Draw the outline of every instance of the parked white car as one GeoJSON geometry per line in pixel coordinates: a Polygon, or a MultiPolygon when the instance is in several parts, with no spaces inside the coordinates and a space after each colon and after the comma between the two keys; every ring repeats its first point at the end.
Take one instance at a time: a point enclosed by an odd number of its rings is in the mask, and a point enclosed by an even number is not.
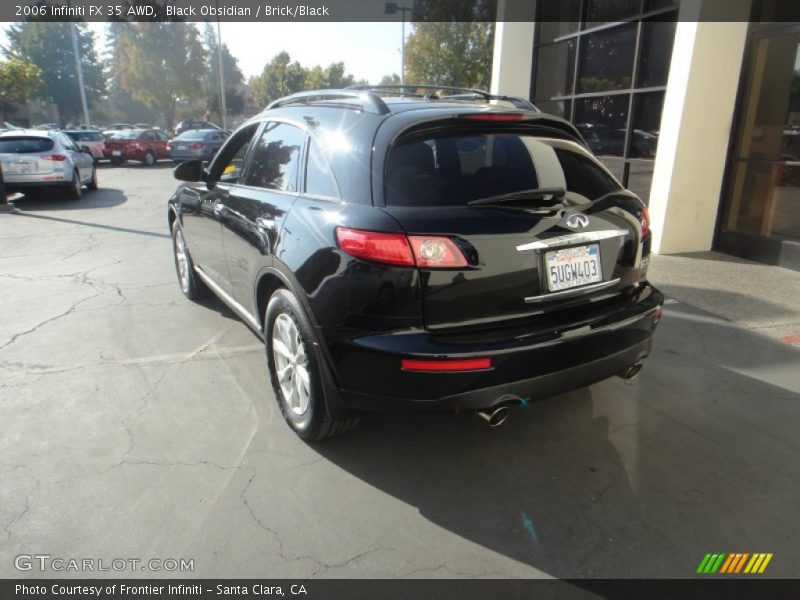
{"type": "Polygon", "coordinates": [[[90,190],[97,190],[97,175],[93,157],[90,153],[82,151],[69,136],[59,131],[23,130],[14,130],[0,133],[0,162],[2,166],[4,181],[9,192],[22,191],[33,188],[42,188],[59,189],[65,191],[71,199],[81,199],[84,185],[90,190]]]}

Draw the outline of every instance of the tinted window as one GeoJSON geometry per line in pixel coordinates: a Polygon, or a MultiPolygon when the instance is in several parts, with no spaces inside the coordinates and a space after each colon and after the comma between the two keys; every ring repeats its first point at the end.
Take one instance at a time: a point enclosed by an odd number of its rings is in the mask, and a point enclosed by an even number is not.
{"type": "Polygon", "coordinates": [[[161,131],[156,131],[155,133],[158,139],[162,141],[167,141],[171,139],[170,136],[165,133],[161,131]]]}
{"type": "Polygon", "coordinates": [[[387,205],[426,206],[463,205],[472,200],[522,190],[540,187],[563,187],[591,200],[620,187],[592,158],[565,148],[572,146],[566,142],[513,134],[480,134],[480,135],[436,137],[427,140],[397,145],[390,153],[387,165],[385,184],[386,200],[387,205]]]}
{"type": "Polygon", "coordinates": [[[269,123],[255,145],[246,177],[245,184],[253,186],[282,191],[296,191],[296,184],[299,161],[305,135],[303,131],[294,126],[282,123],[269,123]]]}
{"type": "Polygon", "coordinates": [[[311,139],[309,142],[308,158],[306,172],[306,184],[305,191],[307,194],[331,198],[339,198],[336,184],[327,161],[318,143],[311,139]]]}
{"type": "Polygon", "coordinates": [[[191,141],[202,140],[206,136],[206,132],[199,130],[190,130],[179,135],[174,139],[182,141],[191,141]]]}
{"type": "Polygon", "coordinates": [[[578,92],[598,92],[630,88],[632,83],[632,78],[634,51],[636,40],[636,25],[632,23],[586,35],[581,44],[578,86],[578,92]]]}
{"type": "Polygon", "coordinates": [[[14,153],[18,154],[27,153],[35,153],[48,151],[54,149],[54,143],[52,139],[40,137],[27,137],[20,136],[16,137],[6,137],[0,138],[0,153],[14,153]]]}
{"type": "Polygon", "coordinates": [[[244,161],[252,139],[258,126],[253,125],[236,133],[223,147],[218,154],[211,168],[211,178],[219,181],[232,184],[238,183],[244,166],[244,161]]]}
{"type": "Polygon", "coordinates": [[[112,135],[111,139],[115,140],[136,139],[140,137],[141,133],[140,131],[132,130],[125,130],[119,132],[112,135]]]}
{"type": "Polygon", "coordinates": [[[62,134],[59,139],[63,145],[66,149],[75,151],[79,151],[79,149],[73,140],[68,136],[62,134]]]}

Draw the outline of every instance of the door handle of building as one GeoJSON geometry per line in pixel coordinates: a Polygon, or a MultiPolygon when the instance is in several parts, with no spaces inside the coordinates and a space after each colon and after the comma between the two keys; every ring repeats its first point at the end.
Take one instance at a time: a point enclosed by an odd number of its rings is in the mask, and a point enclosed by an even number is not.
{"type": "Polygon", "coordinates": [[[783,163],[787,166],[794,167],[800,167],[800,161],[785,161],[785,163],[783,163]]]}
{"type": "Polygon", "coordinates": [[[259,228],[266,230],[275,230],[275,220],[261,217],[256,219],[256,223],[259,228]]]}

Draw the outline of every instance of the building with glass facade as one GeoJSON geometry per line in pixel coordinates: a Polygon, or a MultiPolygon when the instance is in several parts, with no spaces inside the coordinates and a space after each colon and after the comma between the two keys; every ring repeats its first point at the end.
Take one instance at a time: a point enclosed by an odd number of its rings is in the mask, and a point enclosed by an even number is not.
{"type": "Polygon", "coordinates": [[[767,0],[535,0],[530,3],[530,21],[503,21],[509,0],[499,0],[492,83],[493,91],[530,97],[541,110],[570,119],[580,130],[591,149],[624,185],[641,196],[650,207],[656,253],[679,253],[714,249],[800,270],[800,23],[791,21],[793,11],[800,22],[800,2],[767,0]]]}

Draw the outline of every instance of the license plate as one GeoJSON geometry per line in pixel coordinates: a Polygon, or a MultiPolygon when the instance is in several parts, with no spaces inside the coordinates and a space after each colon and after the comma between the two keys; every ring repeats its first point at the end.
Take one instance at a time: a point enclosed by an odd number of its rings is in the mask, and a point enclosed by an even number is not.
{"type": "Polygon", "coordinates": [[[175,147],[175,149],[185,149],[186,147],[186,145],[182,144],[176,144],[175,147]]]}
{"type": "Polygon", "coordinates": [[[112,155],[115,156],[121,156],[121,151],[119,150],[114,150],[113,152],[112,150],[112,155]]]}
{"type": "Polygon", "coordinates": [[[25,162],[15,162],[13,163],[7,163],[3,165],[5,171],[10,174],[23,174],[31,172],[31,163],[25,162]]]}
{"type": "Polygon", "coordinates": [[[545,257],[549,291],[558,291],[602,281],[602,276],[599,247],[597,244],[592,244],[546,252],[545,257]]]}

